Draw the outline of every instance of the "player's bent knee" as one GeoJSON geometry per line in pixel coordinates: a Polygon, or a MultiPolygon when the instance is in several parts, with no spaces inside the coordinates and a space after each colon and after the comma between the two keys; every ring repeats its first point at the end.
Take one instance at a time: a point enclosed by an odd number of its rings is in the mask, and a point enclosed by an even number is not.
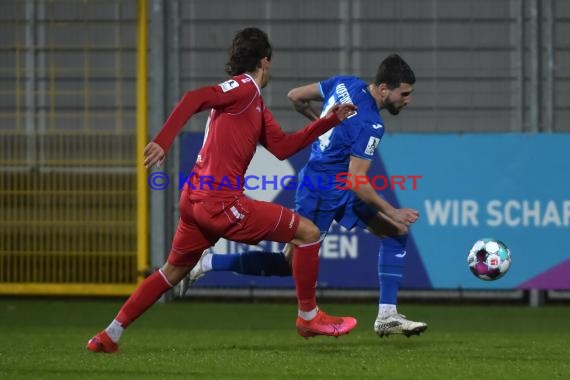
{"type": "Polygon", "coordinates": [[[307,239],[307,243],[318,242],[320,239],[320,233],[319,229],[315,226],[314,225],[311,229],[311,230],[307,239]]]}
{"type": "Polygon", "coordinates": [[[192,268],[191,266],[179,266],[171,264],[167,262],[162,266],[161,270],[164,275],[171,285],[175,285],[183,279],[186,275],[192,268]]]}
{"type": "Polygon", "coordinates": [[[319,241],[320,239],[320,232],[317,226],[307,219],[302,217],[299,224],[295,237],[294,241],[298,244],[307,244],[319,241]]]}

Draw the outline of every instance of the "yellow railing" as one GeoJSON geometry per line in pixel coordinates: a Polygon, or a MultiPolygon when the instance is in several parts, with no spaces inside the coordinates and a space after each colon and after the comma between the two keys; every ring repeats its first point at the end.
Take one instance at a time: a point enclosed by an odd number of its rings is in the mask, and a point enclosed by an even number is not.
{"type": "Polygon", "coordinates": [[[149,221],[148,212],[148,198],[147,172],[143,164],[143,152],[147,142],[148,130],[148,117],[147,107],[148,101],[147,78],[147,50],[148,44],[147,21],[147,0],[139,0],[138,5],[137,50],[137,139],[136,143],[137,161],[137,248],[138,252],[137,266],[139,273],[139,281],[143,280],[141,276],[143,272],[148,266],[148,225],[149,221]]]}
{"type": "Polygon", "coordinates": [[[57,295],[129,295],[144,276],[148,268],[148,191],[145,180],[147,172],[142,165],[142,152],[147,139],[147,14],[148,0],[89,0],[74,4],[78,10],[81,6],[102,7],[100,11],[111,10],[111,20],[91,19],[88,12],[76,13],[85,19],[86,33],[117,40],[99,56],[90,50],[92,42],[87,39],[78,52],[55,51],[58,44],[78,43],[82,36],[66,36],[66,23],[54,19],[70,9],[68,1],[53,0],[49,2],[13,2],[12,15],[23,26],[15,31],[13,45],[11,52],[13,67],[0,67],[0,77],[8,84],[0,94],[5,106],[0,107],[0,294],[57,295]],[[136,25],[120,18],[124,7],[138,8],[136,25]],[[136,28],[137,41],[132,41],[129,49],[124,49],[125,39],[121,34],[128,27],[136,28]],[[136,50],[137,66],[133,67],[123,55],[136,50]],[[96,62],[104,61],[111,56],[111,70],[98,67],[96,62]],[[30,12],[29,6],[48,7],[42,12],[30,12]],[[30,20],[30,14],[46,14],[45,19],[30,20]],[[46,37],[32,41],[35,45],[30,45],[31,34],[46,37]]]}
{"type": "Polygon", "coordinates": [[[145,247],[137,247],[136,224],[137,198],[135,164],[135,136],[131,133],[100,134],[92,133],[85,135],[81,132],[63,134],[53,133],[39,134],[35,137],[40,148],[35,161],[29,161],[26,156],[28,136],[20,133],[0,133],[1,164],[3,169],[0,173],[0,294],[106,294],[113,295],[128,294],[138,282],[146,268],[138,264],[146,262],[145,247]],[[121,147],[115,153],[113,147],[121,147]]]}

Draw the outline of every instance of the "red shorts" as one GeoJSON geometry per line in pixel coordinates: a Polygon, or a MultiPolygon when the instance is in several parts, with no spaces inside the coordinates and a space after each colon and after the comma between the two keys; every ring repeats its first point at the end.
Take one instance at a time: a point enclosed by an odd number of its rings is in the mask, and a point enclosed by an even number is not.
{"type": "Polygon", "coordinates": [[[187,192],[183,191],[179,202],[180,218],[168,259],[168,263],[177,266],[194,266],[204,250],[214,245],[221,238],[243,243],[254,245],[264,240],[286,243],[294,239],[300,220],[299,215],[287,208],[277,204],[248,199],[243,195],[225,199],[218,198],[196,201],[190,200],[187,192]]]}

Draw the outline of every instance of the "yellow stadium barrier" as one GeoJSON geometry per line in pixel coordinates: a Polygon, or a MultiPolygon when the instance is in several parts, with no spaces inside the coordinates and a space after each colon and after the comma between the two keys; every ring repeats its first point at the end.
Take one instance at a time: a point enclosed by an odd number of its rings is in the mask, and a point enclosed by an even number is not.
{"type": "Polygon", "coordinates": [[[146,172],[142,164],[142,153],[147,137],[147,0],[97,1],[74,2],[56,0],[48,2],[15,2],[8,8],[18,22],[12,48],[0,50],[12,60],[13,66],[0,68],[0,76],[13,87],[0,93],[0,103],[8,106],[0,108],[0,265],[0,294],[17,295],[128,295],[145,276],[148,266],[148,195],[145,182],[146,172]],[[128,63],[136,59],[136,67],[128,63]]]}

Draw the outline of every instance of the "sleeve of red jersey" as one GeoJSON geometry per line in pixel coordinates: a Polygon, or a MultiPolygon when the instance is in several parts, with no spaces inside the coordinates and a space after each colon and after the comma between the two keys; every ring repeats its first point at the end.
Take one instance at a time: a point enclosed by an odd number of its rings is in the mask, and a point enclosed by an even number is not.
{"type": "Polygon", "coordinates": [[[159,133],[155,137],[153,141],[162,147],[166,154],[168,151],[177,135],[189,119],[195,114],[205,110],[212,109],[221,110],[224,112],[238,112],[245,108],[257,94],[257,90],[255,86],[250,83],[240,83],[235,79],[229,79],[229,80],[214,86],[208,86],[186,92],[170,114],[159,133]]]}
{"type": "Polygon", "coordinates": [[[260,140],[261,144],[265,147],[276,157],[281,160],[288,158],[312,143],[320,136],[336,125],[340,123],[340,121],[334,112],[327,117],[319,119],[308,124],[302,129],[291,134],[284,133],[269,110],[266,107],[263,114],[264,118],[263,133],[260,140]]]}

